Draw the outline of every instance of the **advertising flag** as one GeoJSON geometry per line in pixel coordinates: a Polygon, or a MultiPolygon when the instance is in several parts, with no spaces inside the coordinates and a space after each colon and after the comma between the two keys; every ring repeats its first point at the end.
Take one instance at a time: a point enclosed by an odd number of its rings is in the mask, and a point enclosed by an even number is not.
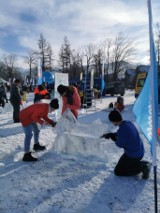
{"type": "Polygon", "coordinates": [[[38,85],[41,85],[42,83],[42,72],[41,61],[39,59],[38,68],[38,85]]]}
{"type": "Polygon", "coordinates": [[[148,3],[149,25],[149,29],[150,51],[150,69],[144,86],[142,90],[140,95],[134,105],[133,110],[134,113],[136,117],[138,123],[149,142],[151,146],[152,160],[154,175],[154,186],[155,206],[155,213],[158,213],[158,200],[157,179],[157,165],[156,150],[156,146],[158,138],[157,136],[158,128],[158,76],[157,69],[156,54],[154,40],[153,36],[152,21],[152,19],[151,0],[148,0],[147,3],[148,3]]]}
{"type": "Polygon", "coordinates": [[[154,151],[154,147],[157,141],[158,118],[158,77],[157,68],[156,55],[152,26],[152,16],[151,5],[151,1],[149,0],[148,3],[149,23],[149,29],[150,49],[150,68],[146,81],[142,90],[134,105],[133,110],[134,113],[136,117],[137,122],[139,125],[142,131],[151,145],[152,155],[154,151]]]}

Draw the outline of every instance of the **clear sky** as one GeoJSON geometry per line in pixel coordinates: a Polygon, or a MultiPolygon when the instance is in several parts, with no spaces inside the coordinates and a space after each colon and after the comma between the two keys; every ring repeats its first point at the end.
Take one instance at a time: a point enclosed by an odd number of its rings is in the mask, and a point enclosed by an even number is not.
{"type": "MultiPolygon", "coordinates": [[[[127,36],[135,41],[135,46],[138,51],[138,62],[143,63],[149,63],[149,52],[148,19],[147,0],[31,0],[0,0],[0,57],[2,53],[14,53],[20,56],[25,55],[28,48],[38,49],[37,42],[41,32],[51,45],[54,53],[58,55],[58,52],[63,42],[64,36],[66,36],[70,42],[72,49],[77,49],[86,44],[93,43],[97,43],[112,35],[114,36],[120,32],[124,32],[127,36]]],[[[160,4],[159,0],[152,0],[153,24],[155,33],[156,31],[156,24],[160,22],[160,4]]],[[[23,65],[23,60],[19,61],[19,65],[23,65]]]]}

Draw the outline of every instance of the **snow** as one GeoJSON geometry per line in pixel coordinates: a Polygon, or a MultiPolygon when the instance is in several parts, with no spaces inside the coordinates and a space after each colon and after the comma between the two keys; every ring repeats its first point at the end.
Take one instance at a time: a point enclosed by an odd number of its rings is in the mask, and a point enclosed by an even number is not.
{"type": "MultiPolygon", "coordinates": [[[[116,177],[113,172],[115,165],[124,151],[115,146],[113,141],[98,138],[103,128],[102,127],[114,132],[116,129],[109,123],[107,118],[109,112],[108,103],[116,101],[117,97],[107,96],[101,100],[96,100],[96,104],[97,110],[87,110],[87,114],[83,109],[79,111],[78,125],[79,131],[72,131],[72,134],[59,131],[50,127],[42,127],[40,135],[40,140],[41,144],[47,145],[47,150],[42,152],[36,152],[32,154],[40,159],[36,162],[30,163],[22,162],[24,133],[20,123],[13,123],[12,118],[12,109],[9,102],[4,109],[0,109],[0,212],[3,213],[121,213],[125,212],[130,213],[146,213],[154,212],[154,183],[153,168],[149,180],[142,180],[141,175],[132,177],[116,177]],[[57,148],[57,141],[61,142],[60,137],[64,140],[65,148],[64,150],[62,145],[57,148]],[[86,141],[86,149],[82,149],[82,141],[86,141]],[[63,138],[66,136],[66,142],[63,138]]],[[[133,105],[135,100],[133,91],[128,90],[124,96],[125,109],[122,113],[123,118],[132,121],[137,127],[144,142],[145,150],[145,159],[151,161],[150,147],[137,125],[132,110],[133,105]]],[[[24,106],[29,105],[33,102],[33,94],[28,94],[28,103],[24,103],[24,106]]],[[[56,118],[55,114],[50,114],[50,118],[56,118]]],[[[157,167],[157,176],[159,176],[160,171],[157,167]]],[[[160,156],[157,154],[157,162],[159,162],[160,156]]],[[[159,153],[159,146],[157,146],[157,153],[159,153]]],[[[158,189],[160,182],[158,178],[158,189]]],[[[57,122],[60,124],[61,119],[57,122]]]]}

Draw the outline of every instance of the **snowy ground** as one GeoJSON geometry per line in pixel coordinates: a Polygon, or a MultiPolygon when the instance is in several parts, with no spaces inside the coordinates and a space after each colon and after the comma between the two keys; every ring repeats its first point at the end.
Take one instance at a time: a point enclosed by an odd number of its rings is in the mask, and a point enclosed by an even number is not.
{"type": "MultiPolygon", "coordinates": [[[[62,148],[62,153],[57,153],[55,149],[55,143],[56,134],[51,127],[46,127],[41,129],[40,140],[42,144],[47,145],[47,150],[43,152],[33,154],[39,158],[39,161],[34,163],[25,163],[21,161],[23,154],[23,144],[24,136],[21,124],[12,122],[12,112],[9,104],[7,104],[4,110],[0,109],[0,213],[125,213],[150,213],[154,212],[154,179],[152,170],[149,180],[143,180],[141,176],[131,177],[116,177],[113,172],[115,166],[123,151],[115,146],[114,141],[95,138],[100,130],[99,128],[102,124],[108,128],[113,128],[108,122],[107,118],[109,112],[107,109],[109,103],[116,100],[116,97],[107,96],[100,101],[96,101],[97,111],[79,112],[79,123],[85,125],[86,129],[94,126],[92,135],[92,140],[86,137],[83,141],[89,141],[95,145],[90,147],[91,150],[83,149],[79,155],[78,150],[72,151],[72,153],[68,152],[62,148]],[[100,120],[97,125],[97,129],[95,129],[95,123],[100,120]]],[[[127,91],[124,97],[125,109],[122,113],[123,118],[133,121],[136,124],[132,111],[133,104],[135,100],[133,91],[127,91]]],[[[151,162],[150,147],[142,133],[140,132],[142,138],[146,149],[145,158],[151,162]]],[[[33,94],[28,94],[28,103],[23,105],[31,104],[33,100],[33,94]]],[[[72,144],[77,141],[76,136],[73,136],[72,144]]],[[[68,149],[70,152],[70,143],[68,140],[68,149]]],[[[158,177],[160,176],[160,171],[157,167],[158,177]]],[[[158,179],[158,189],[160,185],[159,177],[158,179]]],[[[159,165],[160,156],[158,155],[158,163],[159,165]]],[[[72,138],[66,134],[66,138],[72,138]]],[[[156,152],[159,153],[159,145],[156,152]]],[[[55,115],[50,115],[51,119],[55,115]]],[[[81,143],[80,139],[77,143],[81,143]]],[[[75,148],[80,147],[80,144],[75,148]]]]}

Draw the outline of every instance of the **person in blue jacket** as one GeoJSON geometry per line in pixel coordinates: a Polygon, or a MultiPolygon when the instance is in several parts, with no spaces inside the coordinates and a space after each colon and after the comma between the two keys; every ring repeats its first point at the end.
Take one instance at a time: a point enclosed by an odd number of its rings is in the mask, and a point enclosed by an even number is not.
{"type": "Polygon", "coordinates": [[[124,153],[123,154],[120,158],[114,170],[115,175],[118,176],[131,176],[136,175],[142,173],[142,178],[144,179],[148,179],[149,177],[150,168],[151,166],[149,162],[147,161],[142,160],[144,153],[145,152],[143,143],[139,135],[139,133],[137,129],[131,121],[123,120],[121,115],[119,111],[115,110],[114,110],[110,112],[108,117],[111,122],[116,126],[119,126],[118,132],[114,133],[109,133],[105,134],[101,137],[108,139],[112,139],[119,148],[123,148],[124,149],[124,153]]]}

